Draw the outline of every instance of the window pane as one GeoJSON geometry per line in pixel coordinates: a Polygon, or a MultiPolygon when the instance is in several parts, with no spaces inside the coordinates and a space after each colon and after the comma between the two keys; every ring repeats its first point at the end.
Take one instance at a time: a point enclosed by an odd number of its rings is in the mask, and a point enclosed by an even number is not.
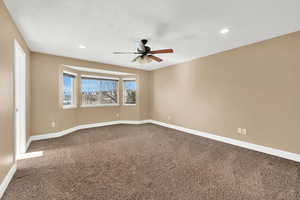
{"type": "Polygon", "coordinates": [[[64,98],[63,105],[72,105],[73,103],[73,89],[74,81],[74,77],[67,74],[64,74],[63,76],[64,92],[64,98]]]}
{"type": "Polygon", "coordinates": [[[112,104],[117,104],[118,102],[118,97],[117,93],[118,81],[116,80],[98,79],[82,78],[81,87],[82,105],[91,105],[112,104]]]}
{"type": "Polygon", "coordinates": [[[124,103],[127,104],[136,104],[136,81],[134,80],[124,80],[123,85],[124,83],[124,103]]]}

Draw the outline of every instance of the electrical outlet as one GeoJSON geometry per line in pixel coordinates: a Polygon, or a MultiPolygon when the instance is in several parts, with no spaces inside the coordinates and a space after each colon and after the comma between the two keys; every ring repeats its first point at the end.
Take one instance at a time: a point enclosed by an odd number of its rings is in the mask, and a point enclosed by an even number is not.
{"type": "Polygon", "coordinates": [[[242,129],[242,135],[247,135],[247,130],[246,129],[242,129]]]}
{"type": "Polygon", "coordinates": [[[167,119],[170,120],[171,120],[171,116],[168,116],[167,119]]]}
{"type": "Polygon", "coordinates": [[[53,121],[51,124],[52,127],[55,127],[56,125],[55,121],[54,123],[53,121]]]}
{"type": "Polygon", "coordinates": [[[119,117],[120,116],[118,112],[116,115],[116,117],[119,117]]]}
{"type": "Polygon", "coordinates": [[[238,128],[237,131],[237,133],[242,134],[242,128],[238,128]]]}

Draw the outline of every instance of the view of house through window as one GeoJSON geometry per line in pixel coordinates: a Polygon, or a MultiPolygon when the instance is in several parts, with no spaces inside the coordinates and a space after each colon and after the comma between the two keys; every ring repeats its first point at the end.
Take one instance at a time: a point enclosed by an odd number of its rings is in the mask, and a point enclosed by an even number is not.
{"type": "Polygon", "coordinates": [[[81,82],[81,91],[82,105],[111,105],[118,104],[118,80],[111,79],[97,78],[82,77],[81,82]]]}
{"type": "Polygon", "coordinates": [[[74,91],[74,86],[75,76],[67,73],[63,73],[63,105],[66,106],[71,106],[75,104],[74,91]]]}
{"type": "Polygon", "coordinates": [[[136,80],[123,80],[123,98],[125,99],[123,99],[125,106],[126,104],[129,105],[135,105],[136,103],[136,80]]]}

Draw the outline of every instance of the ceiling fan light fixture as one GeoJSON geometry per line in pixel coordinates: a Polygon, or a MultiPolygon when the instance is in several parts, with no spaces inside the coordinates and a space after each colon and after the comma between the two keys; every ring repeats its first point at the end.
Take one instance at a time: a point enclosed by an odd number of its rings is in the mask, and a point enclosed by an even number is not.
{"type": "Polygon", "coordinates": [[[148,62],[143,58],[142,57],[139,61],[140,64],[146,64],[148,62]]]}
{"type": "Polygon", "coordinates": [[[141,56],[137,58],[136,61],[140,64],[146,64],[152,62],[152,59],[147,56],[143,56],[142,58],[141,56]]]}
{"type": "Polygon", "coordinates": [[[145,56],[144,59],[145,59],[147,63],[151,63],[152,61],[152,60],[149,56],[145,56]]]}

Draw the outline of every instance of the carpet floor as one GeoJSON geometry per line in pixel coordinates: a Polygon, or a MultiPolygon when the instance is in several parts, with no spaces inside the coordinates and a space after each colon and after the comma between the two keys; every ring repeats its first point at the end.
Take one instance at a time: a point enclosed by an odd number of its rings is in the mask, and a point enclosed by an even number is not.
{"type": "Polygon", "coordinates": [[[222,143],[170,129],[150,124],[144,125],[118,125],[82,130],[63,137],[49,140],[33,142],[30,148],[30,152],[43,151],[43,156],[19,161],[17,171],[2,200],[151,200],[300,200],[300,164],[295,162],[253,151],[222,143]]]}

